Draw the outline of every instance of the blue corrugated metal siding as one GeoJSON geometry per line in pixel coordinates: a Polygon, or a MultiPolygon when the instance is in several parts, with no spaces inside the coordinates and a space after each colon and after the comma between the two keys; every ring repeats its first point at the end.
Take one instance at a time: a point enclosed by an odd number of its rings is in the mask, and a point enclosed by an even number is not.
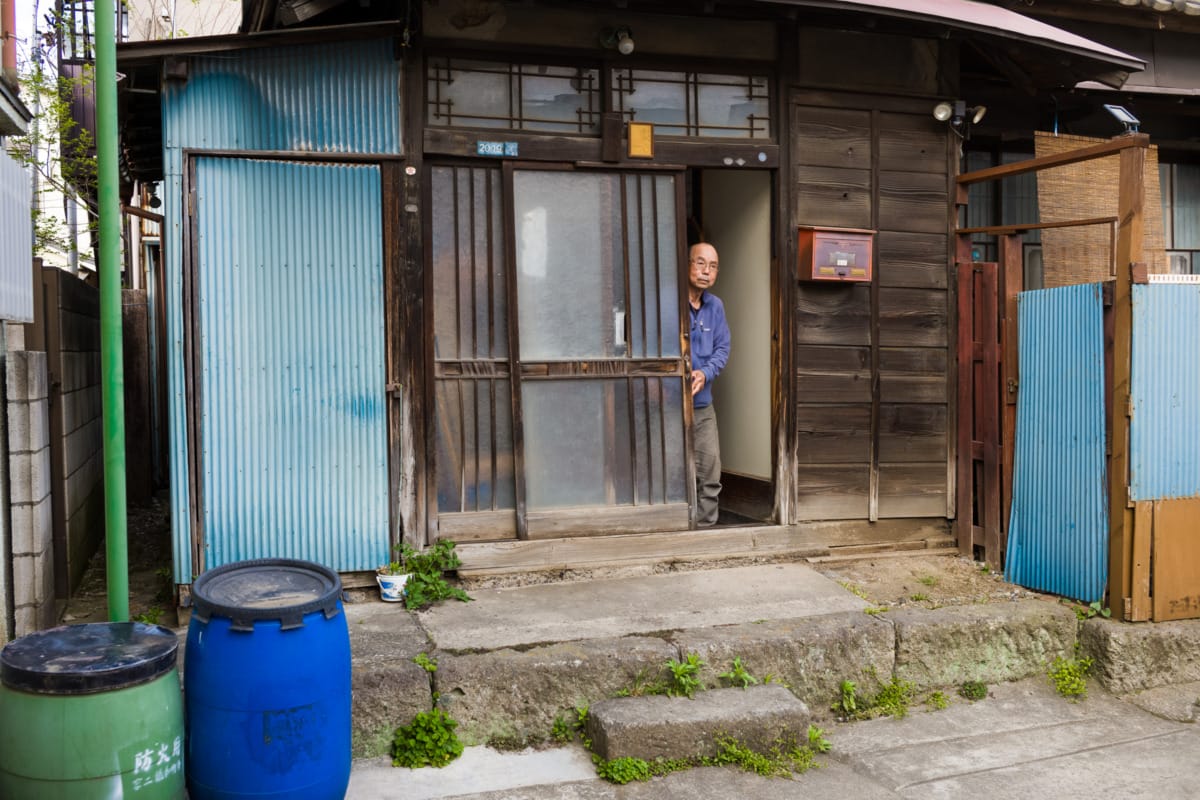
{"type": "MultiPolygon", "coordinates": [[[[192,59],[189,81],[169,84],[164,94],[162,113],[165,170],[163,243],[167,312],[167,356],[172,518],[176,582],[190,583],[195,573],[191,556],[188,470],[187,417],[189,410],[185,388],[182,317],[182,248],[185,205],[182,198],[183,150],[229,148],[345,153],[400,153],[400,68],[393,56],[391,39],[245,51],[192,59]]],[[[275,198],[259,196],[258,206],[268,205],[275,198]]]]}
{"type": "Polygon", "coordinates": [[[1132,500],[1149,500],[1200,496],[1200,359],[1197,355],[1197,342],[1200,329],[1200,284],[1151,284],[1133,286],[1132,360],[1131,365],[1130,491],[1132,500]]]}
{"type": "Polygon", "coordinates": [[[203,158],[197,161],[201,394],[201,430],[206,567],[263,557],[305,558],[344,571],[370,569],[386,560],[388,549],[388,511],[380,174],[378,167],[203,158]]]}
{"type": "Polygon", "coordinates": [[[400,153],[399,66],[392,56],[391,39],[315,46],[254,49],[231,55],[193,58],[187,83],[167,82],[163,102],[164,148],[242,149],[344,153],[400,153]]]}
{"type": "Polygon", "coordinates": [[[1013,492],[1006,563],[1007,579],[1023,586],[1088,602],[1101,599],[1107,580],[1108,515],[1105,482],[1105,419],[1102,293],[1100,284],[1087,284],[1021,293],[1018,298],[1019,351],[1019,388],[1013,492]]]}

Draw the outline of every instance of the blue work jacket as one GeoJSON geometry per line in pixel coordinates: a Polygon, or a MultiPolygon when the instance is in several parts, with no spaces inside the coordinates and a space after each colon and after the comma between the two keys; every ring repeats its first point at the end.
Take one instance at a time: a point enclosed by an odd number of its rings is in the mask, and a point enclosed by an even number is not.
{"type": "Polygon", "coordinates": [[[729,356],[731,341],[731,335],[726,319],[722,301],[716,296],[704,290],[701,295],[701,306],[697,310],[688,303],[690,314],[690,341],[692,370],[702,370],[706,379],[704,388],[693,397],[693,406],[699,409],[712,404],[712,384],[726,364],[729,356]]]}

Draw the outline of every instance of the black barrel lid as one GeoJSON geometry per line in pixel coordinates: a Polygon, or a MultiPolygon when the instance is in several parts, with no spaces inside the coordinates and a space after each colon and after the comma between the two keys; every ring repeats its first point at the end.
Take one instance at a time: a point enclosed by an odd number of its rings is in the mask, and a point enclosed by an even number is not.
{"type": "Polygon", "coordinates": [[[33,633],[11,642],[0,651],[0,682],[11,689],[42,694],[65,695],[87,694],[116,690],[148,682],[173,669],[176,664],[178,643],[175,633],[161,626],[134,622],[108,622],[62,626],[33,633]]]}
{"type": "Polygon", "coordinates": [[[200,621],[207,623],[212,615],[230,618],[233,630],[253,631],[255,621],[279,621],[283,630],[302,627],[305,615],[320,611],[329,619],[340,613],[338,602],[341,592],[340,578],[336,572],[322,565],[307,561],[290,559],[261,559],[230,563],[205,572],[194,581],[192,591],[194,614],[200,621]]]}

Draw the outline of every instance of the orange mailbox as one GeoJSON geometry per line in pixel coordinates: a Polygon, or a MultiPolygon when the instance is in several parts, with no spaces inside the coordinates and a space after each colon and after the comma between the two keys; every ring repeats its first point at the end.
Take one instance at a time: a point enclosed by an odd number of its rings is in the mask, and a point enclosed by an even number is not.
{"type": "Polygon", "coordinates": [[[802,281],[868,283],[872,280],[873,246],[875,231],[862,229],[827,228],[801,226],[798,230],[798,277],[802,281]]]}

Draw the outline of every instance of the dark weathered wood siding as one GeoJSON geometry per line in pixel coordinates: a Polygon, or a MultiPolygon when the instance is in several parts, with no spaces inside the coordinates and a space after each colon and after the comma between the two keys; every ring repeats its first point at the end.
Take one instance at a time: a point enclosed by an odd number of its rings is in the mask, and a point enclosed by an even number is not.
{"type": "Polygon", "coordinates": [[[871,284],[829,286],[799,282],[795,296],[795,479],[797,520],[946,516],[948,512],[949,349],[948,246],[950,211],[948,129],[929,114],[932,103],[836,92],[795,91],[790,106],[791,224],[877,229],[875,277],[871,284]]]}

